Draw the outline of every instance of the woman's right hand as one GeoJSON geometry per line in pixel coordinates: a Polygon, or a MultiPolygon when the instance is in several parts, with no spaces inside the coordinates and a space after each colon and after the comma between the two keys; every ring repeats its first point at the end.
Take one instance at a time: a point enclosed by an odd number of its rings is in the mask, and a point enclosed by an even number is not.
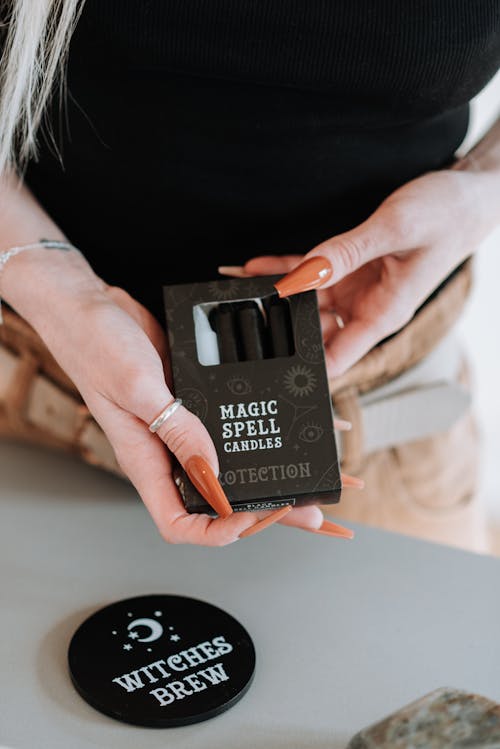
{"type": "MultiPolygon", "coordinates": [[[[95,274],[82,255],[58,250],[30,250],[11,259],[4,269],[2,288],[6,299],[37,331],[58,363],[76,385],[90,411],[109,439],[119,465],[136,488],[164,539],[173,543],[190,543],[215,546],[231,543],[261,520],[274,515],[269,512],[253,513],[239,512],[216,518],[203,514],[191,514],[186,511],[173,478],[172,452],[201,492],[231,510],[217,477],[219,468],[215,447],[206,428],[194,414],[182,406],[153,434],[147,427],[173,397],[170,387],[170,371],[165,334],[155,317],[123,289],[108,285],[95,274]],[[26,278],[37,279],[27,288],[26,278]]],[[[304,507],[289,512],[283,522],[310,530],[319,529],[324,519],[318,507],[304,507]]]]}

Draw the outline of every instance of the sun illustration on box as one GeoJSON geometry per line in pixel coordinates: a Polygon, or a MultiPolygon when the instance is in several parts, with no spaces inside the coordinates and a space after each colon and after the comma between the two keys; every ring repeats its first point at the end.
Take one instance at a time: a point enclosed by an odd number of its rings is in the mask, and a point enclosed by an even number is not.
{"type": "MultiPolygon", "coordinates": [[[[122,648],[125,651],[132,651],[135,645],[141,647],[140,643],[148,644],[146,648],[147,652],[152,652],[152,648],[149,644],[167,636],[171,642],[177,642],[182,639],[175,631],[174,626],[168,626],[166,629],[159,620],[163,615],[163,611],[157,610],[152,615],[156,618],[144,617],[134,619],[127,624],[125,635],[128,639],[123,643],[122,648]]],[[[116,629],[110,633],[114,636],[118,637],[121,633],[116,629]]],[[[133,618],[133,611],[127,613],[128,618],[133,618]]]]}
{"type": "Polygon", "coordinates": [[[234,299],[237,293],[238,285],[233,281],[224,280],[222,281],[216,281],[210,282],[208,286],[209,292],[214,298],[221,301],[234,299]]]}
{"type": "Polygon", "coordinates": [[[294,397],[300,397],[309,396],[315,389],[317,385],[317,379],[313,372],[307,367],[303,365],[294,365],[284,374],[284,385],[287,391],[294,397]]]}

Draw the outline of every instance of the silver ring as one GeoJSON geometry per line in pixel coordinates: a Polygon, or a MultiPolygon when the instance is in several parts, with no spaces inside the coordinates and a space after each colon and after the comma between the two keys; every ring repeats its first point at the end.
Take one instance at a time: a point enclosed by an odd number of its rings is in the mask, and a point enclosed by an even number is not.
{"type": "Polygon", "coordinates": [[[165,422],[168,418],[172,416],[175,412],[182,404],[182,401],[179,397],[168,404],[161,412],[153,421],[149,426],[149,431],[155,433],[165,422]]]}

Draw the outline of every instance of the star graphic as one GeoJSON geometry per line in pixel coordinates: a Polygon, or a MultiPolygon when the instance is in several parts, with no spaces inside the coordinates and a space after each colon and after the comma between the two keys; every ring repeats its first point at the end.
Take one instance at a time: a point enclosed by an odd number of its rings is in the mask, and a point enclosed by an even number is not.
{"type": "Polygon", "coordinates": [[[170,636],[170,640],[174,641],[176,642],[180,640],[180,636],[176,634],[174,634],[170,636]]]}
{"type": "Polygon", "coordinates": [[[173,626],[169,626],[169,630],[171,631],[175,629],[174,628],[173,626]]]}
{"type": "Polygon", "coordinates": [[[115,635],[117,634],[117,631],[112,631],[112,634],[115,635]]]}
{"type": "Polygon", "coordinates": [[[159,617],[162,616],[162,612],[160,611],[156,611],[154,612],[155,616],[159,617]]]}
{"type": "Polygon", "coordinates": [[[128,612],[127,615],[128,617],[132,617],[133,613],[132,615],[132,612],[128,612]]]}
{"type": "Polygon", "coordinates": [[[127,643],[123,645],[123,649],[129,651],[132,649],[132,645],[131,645],[127,643]]]}
{"type": "Polygon", "coordinates": [[[137,639],[139,635],[138,634],[136,631],[133,631],[129,633],[128,637],[132,639],[137,639]]]}

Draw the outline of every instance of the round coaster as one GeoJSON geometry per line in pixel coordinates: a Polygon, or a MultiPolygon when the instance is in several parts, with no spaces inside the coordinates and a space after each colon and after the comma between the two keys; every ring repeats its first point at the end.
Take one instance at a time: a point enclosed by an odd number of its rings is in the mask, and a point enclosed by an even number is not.
{"type": "Polygon", "coordinates": [[[203,721],[226,711],[245,694],[251,684],[255,668],[255,649],[249,634],[237,620],[222,609],[201,600],[175,595],[148,595],[118,601],[99,610],[83,622],[75,632],[69,645],[68,658],[70,673],[75,688],[88,703],[106,715],[131,724],[152,727],[175,727],[203,721]]]}

